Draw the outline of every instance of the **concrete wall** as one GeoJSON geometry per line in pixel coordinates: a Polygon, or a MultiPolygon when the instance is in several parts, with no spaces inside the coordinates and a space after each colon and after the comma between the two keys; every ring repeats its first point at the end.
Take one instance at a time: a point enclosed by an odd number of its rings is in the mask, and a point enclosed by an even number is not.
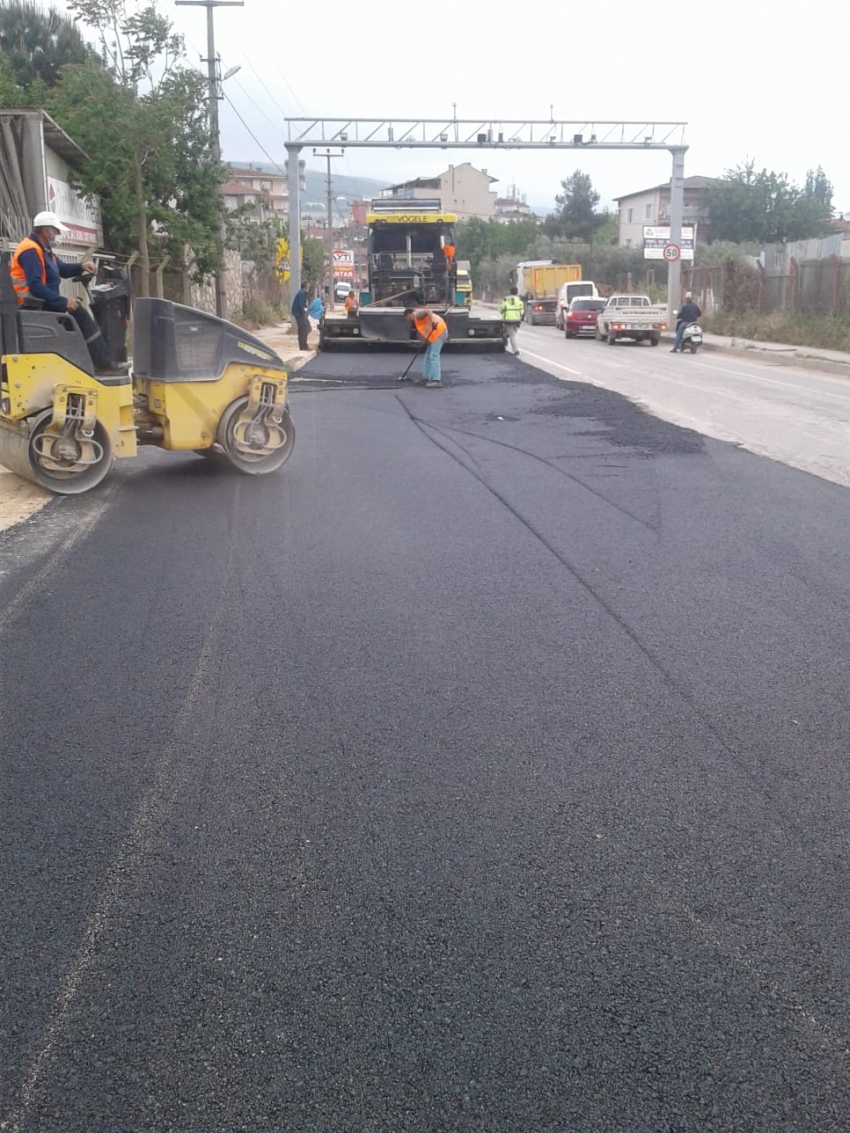
{"type": "MultiPolygon", "coordinates": [[[[243,309],[242,269],[240,252],[227,250],[224,254],[225,268],[225,289],[228,317],[241,316],[243,309]]],[[[213,314],[216,312],[215,289],[213,278],[206,278],[202,284],[194,283],[187,277],[186,296],[183,301],[194,308],[213,314]]]]}

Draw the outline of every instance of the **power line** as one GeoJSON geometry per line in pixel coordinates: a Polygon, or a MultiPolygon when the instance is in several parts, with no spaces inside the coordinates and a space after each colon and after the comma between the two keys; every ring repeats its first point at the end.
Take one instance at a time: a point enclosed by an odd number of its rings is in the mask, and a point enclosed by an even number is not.
{"type": "Polygon", "coordinates": [[[224,96],[226,100],[233,110],[239,120],[261,151],[280,174],[285,177],[287,172],[274,160],[254,134],[230,98],[225,91],[224,96]]]}
{"type": "MultiPolygon", "coordinates": [[[[254,65],[251,58],[244,50],[239,42],[235,40],[233,42],[235,48],[239,51],[265,91],[270,100],[285,118],[289,116],[287,111],[277,100],[263,78],[254,65]]],[[[290,87],[291,92],[302,113],[306,113],[302,105],[290,87]]],[[[283,74],[282,76],[289,87],[289,85],[283,74]]]]}
{"type": "Polygon", "coordinates": [[[298,98],[285,75],[281,69],[276,59],[274,59],[275,65],[284,82],[304,115],[307,115],[308,113],[298,98]]]}
{"type": "Polygon", "coordinates": [[[263,110],[239,80],[234,78],[234,82],[239,86],[246,98],[252,103],[255,108],[266,120],[271,125],[280,132],[281,136],[285,138],[285,133],[279,123],[271,119],[263,110]]]}

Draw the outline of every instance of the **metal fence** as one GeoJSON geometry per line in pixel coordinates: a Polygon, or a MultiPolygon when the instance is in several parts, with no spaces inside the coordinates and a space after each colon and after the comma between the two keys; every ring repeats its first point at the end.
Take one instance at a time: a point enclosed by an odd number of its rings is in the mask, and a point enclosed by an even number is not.
{"type": "Polygon", "coordinates": [[[682,273],[683,288],[692,292],[696,301],[705,312],[740,313],[746,311],[760,314],[776,312],[850,315],[850,258],[824,248],[830,241],[808,241],[793,245],[767,247],[758,259],[746,258],[684,269],[682,273]],[[802,258],[813,251],[822,253],[815,258],[802,258]]]}

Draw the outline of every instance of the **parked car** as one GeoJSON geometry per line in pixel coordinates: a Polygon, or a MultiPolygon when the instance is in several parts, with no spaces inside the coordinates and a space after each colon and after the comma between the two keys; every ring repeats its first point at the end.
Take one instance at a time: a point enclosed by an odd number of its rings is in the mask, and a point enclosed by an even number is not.
{"type": "Polygon", "coordinates": [[[555,324],[558,330],[565,330],[564,320],[565,314],[574,298],[599,298],[599,293],[595,283],[588,280],[575,280],[560,285],[555,312],[555,324]]]}
{"type": "Polygon", "coordinates": [[[564,320],[565,338],[572,338],[584,335],[595,337],[598,314],[605,307],[605,300],[600,298],[576,298],[571,301],[564,320]]]}

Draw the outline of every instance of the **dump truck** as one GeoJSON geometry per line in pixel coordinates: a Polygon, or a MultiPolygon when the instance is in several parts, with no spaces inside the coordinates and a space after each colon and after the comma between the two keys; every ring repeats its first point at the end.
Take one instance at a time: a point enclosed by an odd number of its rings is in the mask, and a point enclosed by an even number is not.
{"type": "Polygon", "coordinates": [[[529,325],[555,325],[558,297],[562,284],[582,280],[582,266],[575,264],[561,264],[552,260],[522,261],[511,273],[511,282],[517,287],[519,296],[525,301],[525,319],[529,325]]]}
{"type": "Polygon", "coordinates": [[[347,312],[326,311],[319,327],[319,349],[382,343],[416,343],[416,330],[403,316],[403,309],[427,307],[442,316],[448,324],[449,345],[484,346],[506,349],[506,332],[501,317],[491,314],[473,314],[465,299],[458,304],[458,263],[454,256],[456,215],[442,210],[440,199],[410,200],[383,198],[373,200],[367,218],[367,288],[359,293],[359,306],[347,312]]]}

